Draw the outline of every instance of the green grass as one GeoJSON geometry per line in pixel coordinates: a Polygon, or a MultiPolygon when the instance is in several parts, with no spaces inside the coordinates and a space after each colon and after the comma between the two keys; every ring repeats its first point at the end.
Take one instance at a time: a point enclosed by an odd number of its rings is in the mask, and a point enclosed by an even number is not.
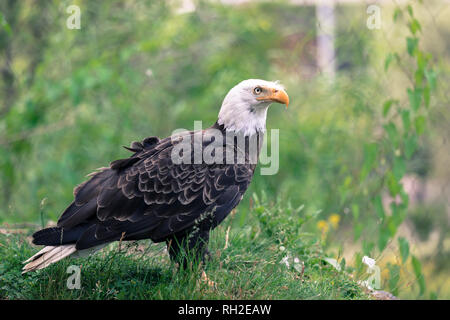
{"type": "Polygon", "coordinates": [[[227,228],[232,224],[227,223],[213,231],[209,247],[212,257],[205,269],[208,277],[216,283],[215,289],[200,280],[201,271],[178,271],[177,266],[170,262],[164,245],[143,241],[130,243],[114,244],[85,259],[66,259],[45,269],[23,275],[21,273],[22,262],[39,249],[30,244],[28,236],[32,231],[21,234],[0,234],[0,299],[365,299],[369,298],[357,284],[345,274],[324,263],[321,246],[313,241],[302,242],[294,248],[287,247],[281,251],[277,238],[260,232],[255,233],[255,225],[241,228],[231,228],[228,247],[224,249],[227,228]],[[70,290],[65,286],[70,275],[67,271],[69,265],[81,265],[81,289],[70,290]],[[280,262],[288,253],[291,257],[289,268],[280,262]],[[304,263],[304,271],[297,263],[297,270],[292,266],[295,257],[304,263]]]}

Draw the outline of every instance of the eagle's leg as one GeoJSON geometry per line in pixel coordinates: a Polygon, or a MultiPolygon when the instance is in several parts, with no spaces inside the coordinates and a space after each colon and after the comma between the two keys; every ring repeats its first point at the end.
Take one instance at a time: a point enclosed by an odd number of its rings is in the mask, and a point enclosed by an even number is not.
{"type": "Polygon", "coordinates": [[[207,248],[209,237],[209,230],[198,230],[198,229],[179,236],[174,236],[166,240],[167,247],[171,260],[178,263],[180,269],[192,268],[195,262],[204,264],[211,256],[207,248]]]}
{"type": "Polygon", "coordinates": [[[178,263],[179,268],[184,270],[189,269],[193,269],[193,265],[198,265],[202,268],[201,281],[205,283],[210,287],[216,287],[215,283],[209,279],[204,270],[203,267],[206,261],[211,259],[211,255],[207,247],[209,236],[209,229],[200,230],[200,229],[194,227],[193,231],[186,233],[182,236],[176,237],[177,236],[172,237],[166,241],[169,254],[172,261],[178,263]]]}
{"type": "Polygon", "coordinates": [[[209,248],[205,245],[204,249],[204,253],[202,259],[203,262],[210,261],[212,259],[212,255],[208,249],[209,248]]]}

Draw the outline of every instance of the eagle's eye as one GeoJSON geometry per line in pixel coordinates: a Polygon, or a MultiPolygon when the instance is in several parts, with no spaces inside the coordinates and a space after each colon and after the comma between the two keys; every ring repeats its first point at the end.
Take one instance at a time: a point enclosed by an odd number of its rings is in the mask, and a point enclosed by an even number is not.
{"type": "Polygon", "coordinates": [[[258,95],[261,94],[262,90],[262,88],[260,87],[255,87],[254,90],[253,89],[254,94],[258,95]]]}

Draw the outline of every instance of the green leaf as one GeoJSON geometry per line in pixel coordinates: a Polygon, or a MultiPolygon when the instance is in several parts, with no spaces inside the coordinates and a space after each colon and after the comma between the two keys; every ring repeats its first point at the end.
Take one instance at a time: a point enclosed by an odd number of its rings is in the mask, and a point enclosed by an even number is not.
{"type": "Polygon", "coordinates": [[[374,198],[373,202],[373,206],[374,204],[375,211],[379,218],[383,220],[385,217],[385,212],[383,207],[382,200],[380,195],[378,195],[374,198]]]}
{"type": "Polygon", "coordinates": [[[5,30],[8,35],[11,35],[12,31],[10,26],[4,16],[2,12],[0,12],[0,27],[1,27],[5,30]]]}
{"type": "Polygon", "coordinates": [[[390,53],[386,56],[384,66],[384,70],[387,71],[389,67],[389,66],[392,61],[394,57],[395,56],[391,53],[390,53]]]}
{"type": "Polygon", "coordinates": [[[385,102],[384,101],[383,108],[383,116],[386,117],[393,104],[398,102],[398,100],[394,99],[390,99],[385,102]]]}
{"type": "Polygon", "coordinates": [[[409,4],[408,3],[407,10],[408,12],[411,17],[413,16],[413,10],[411,5],[409,4]]]}
{"type": "Polygon", "coordinates": [[[393,16],[393,20],[395,23],[398,19],[400,17],[404,14],[403,13],[401,9],[397,7],[394,11],[393,16]]]}
{"type": "Polygon", "coordinates": [[[424,71],[428,60],[428,57],[421,51],[419,51],[416,58],[417,62],[418,69],[421,71],[424,71]]]}
{"type": "Polygon", "coordinates": [[[429,84],[431,89],[434,90],[436,87],[436,79],[437,75],[435,71],[432,69],[426,69],[425,72],[425,76],[429,84]]]}
{"type": "Polygon", "coordinates": [[[422,86],[423,81],[425,78],[424,71],[420,69],[418,69],[414,74],[414,81],[416,82],[416,86],[422,86]]]}
{"type": "MultiPolygon", "coordinates": [[[[389,232],[390,237],[394,237],[396,233],[398,228],[398,224],[396,220],[392,215],[391,217],[389,217],[387,225],[387,229],[389,232]]],[[[398,211],[398,208],[395,208],[396,211],[398,211]]]]}
{"type": "Polygon", "coordinates": [[[425,128],[425,117],[421,115],[415,119],[415,127],[418,135],[420,135],[424,132],[425,128]]]}
{"type": "Polygon", "coordinates": [[[400,277],[400,266],[398,265],[394,265],[388,264],[389,274],[389,278],[388,283],[390,292],[394,295],[398,295],[398,285],[400,277]]]}
{"type": "Polygon", "coordinates": [[[420,291],[419,295],[423,295],[423,294],[425,291],[425,282],[424,277],[422,273],[422,267],[420,262],[416,256],[412,255],[412,259],[411,261],[416,278],[418,282],[420,291]]]}
{"type": "Polygon", "coordinates": [[[409,25],[409,27],[411,31],[413,34],[414,35],[415,35],[417,31],[421,31],[421,26],[417,19],[413,18],[409,25]]]}
{"type": "Polygon", "coordinates": [[[430,101],[430,86],[425,86],[423,90],[424,103],[427,108],[429,107],[430,101]]]}
{"type": "Polygon", "coordinates": [[[416,88],[413,90],[409,88],[408,87],[407,91],[411,107],[414,111],[417,111],[419,108],[421,103],[422,95],[422,89],[418,88],[416,88]]]}
{"type": "MultiPolygon", "coordinates": [[[[390,218],[391,218],[389,222],[393,224],[389,227],[391,228],[392,236],[394,236],[397,230],[397,229],[401,224],[406,216],[406,211],[404,210],[404,206],[401,204],[396,204],[395,202],[391,202],[390,206],[391,208],[392,214],[390,218]]],[[[403,193],[403,189],[399,192],[400,196],[403,193]]]]}
{"type": "Polygon", "coordinates": [[[407,137],[405,140],[404,152],[407,159],[410,159],[412,155],[413,155],[417,148],[417,139],[416,135],[413,134],[413,135],[407,137]]]}
{"type": "Polygon", "coordinates": [[[372,169],[373,169],[377,155],[378,151],[378,145],[375,143],[371,143],[369,144],[365,144],[364,147],[364,160],[363,167],[361,171],[361,179],[363,180],[372,169]]]}
{"type": "Polygon", "coordinates": [[[400,252],[402,259],[403,263],[405,263],[409,256],[409,245],[408,241],[404,238],[403,237],[399,237],[399,240],[398,238],[400,252]]]}
{"type": "Polygon", "coordinates": [[[421,264],[417,257],[413,255],[412,256],[412,261],[411,261],[416,278],[422,275],[421,264]]]}
{"type": "Polygon", "coordinates": [[[400,180],[403,176],[406,170],[406,164],[403,158],[401,157],[395,157],[394,160],[393,169],[393,173],[396,180],[400,180]]]}
{"type": "Polygon", "coordinates": [[[405,132],[410,130],[410,114],[409,110],[402,110],[401,112],[402,122],[403,120],[403,125],[405,132]]]}
{"type": "Polygon", "coordinates": [[[405,211],[408,207],[409,203],[409,197],[408,193],[406,193],[403,189],[400,193],[400,195],[402,202],[399,206],[402,210],[403,208],[403,212],[407,212],[405,211]]]}
{"type": "Polygon", "coordinates": [[[388,172],[386,175],[388,188],[391,196],[396,196],[401,190],[401,186],[397,180],[392,172],[388,172]]]}
{"type": "Polygon", "coordinates": [[[407,51],[410,56],[413,56],[415,53],[418,46],[418,39],[416,38],[407,37],[406,42],[407,40],[407,51]]]}
{"type": "Polygon", "coordinates": [[[390,233],[388,229],[389,228],[385,228],[381,227],[379,231],[378,243],[378,247],[380,251],[383,251],[387,245],[388,242],[390,238],[390,233]]]}
{"type": "Polygon", "coordinates": [[[419,295],[422,296],[425,292],[426,288],[425,279],[423,275],[421,275],[417,280],[419,284],[419,291],[420,289],[419,295]]]}
{"type": "Polygon", "coordinates": [[[393,122],[389,122],[383,126],[386,131],[388,134],[389,139],[391,140],[394,146],[397,146],[398,134],[395,124],[393,122]]]}

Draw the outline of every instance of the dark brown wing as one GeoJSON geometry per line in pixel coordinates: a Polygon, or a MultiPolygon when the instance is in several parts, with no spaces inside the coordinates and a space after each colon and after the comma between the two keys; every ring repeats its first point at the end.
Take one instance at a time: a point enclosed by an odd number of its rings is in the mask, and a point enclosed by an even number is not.
{"type": "Polygon", "coordinates": [[[162,241],[168,237],[191,227],[209,214],[213,219],[213,226],[221,222],[232,209],[239,203],[253,176],[254,165],[244,164],[227,165],[223,164],[173,164],[171,154],[174,144],[170,137],[161,141],[152,136],[141,143],[133,143],[129,150],[136,153],[129,158],[114,161],[109,168],[103,168],[92,175],[91,179],[74,189],[75,200],[66,210],[58,221],[58,226],[65,230],[76,229],[81,225],[85,227],[77,242],[77,248],[82,249],[119,239],[123,236],[127,239],[135,239],[150,238],[155,241],[162,241]]]}

